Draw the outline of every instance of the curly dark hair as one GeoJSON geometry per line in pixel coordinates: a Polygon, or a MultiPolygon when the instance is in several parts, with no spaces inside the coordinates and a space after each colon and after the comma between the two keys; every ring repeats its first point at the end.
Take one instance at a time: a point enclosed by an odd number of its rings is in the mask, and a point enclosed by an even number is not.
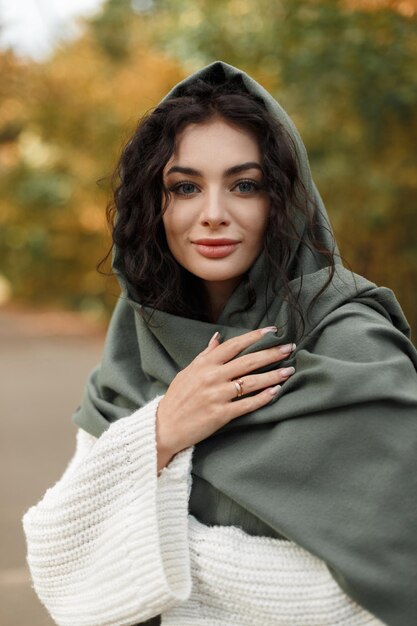
{"type": "MultiPolygon", "coordinates": [[[[313,304],[330,282],[334,272],[334,251],[327,248],[316,234],[316,217],[318,209],[301,181],[296,150],[292,139],[281,124],[266,108],[261,98],[249,93],[242,83],[234,81],[214,85],[198,80],[175,97],[165,100],[143,118],[123,150],[113,177],[113,197],[107,208],[107,217],[112,230],[113,243],[118,252],[118,269],[128,281],[137,301],[146,306],[181,316],[208,321],[206,299],[201,280],[183,268],[171,254],[166,240],[162,217],[169,200],[169,191],[163,186],[163,169],[174,151],[177,135],[189,124],[204,123],[213,118],[220,118],[251,133],[258,141],[262,157],[263,187],[270,200],[269,222],[263,238],[267,270],[273,289],[279,284],[280,296],[288,301],[292,310],[298,310],[302,321],[306,312],[301,310],[297,297],[289,288],[289,282],[294,278],[291,266],[291,252],[296,242],[307,246],[324,267],[329,267],[329,277],[323,289],[314,297],[313,304]],[[297,211],[303,216],[306,226],[302,241],[297,231],[297,211]]],[[[255,292],[247,275],[243,278],[247,288],[247,303],[245,310],[253,306],[256,300],[255,292]]]]}

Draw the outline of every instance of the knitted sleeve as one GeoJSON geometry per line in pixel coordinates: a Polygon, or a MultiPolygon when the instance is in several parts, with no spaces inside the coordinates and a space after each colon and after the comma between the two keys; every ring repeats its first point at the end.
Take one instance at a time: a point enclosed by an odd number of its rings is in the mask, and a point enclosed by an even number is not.
{"type": "Polygon", "coordinates": [[[183,604],[173,607],[162,614],[161,626],[385,626],[382,622],[349,598],[334,580],[324,562],[293,542],[280,539],[249,535],[236,526],[209,526],[201,524],[194,516],[189,515],[189,535],[192,576],[192,591],[190,596],[183,604]]]}
{"type": "Polygon", "coordinates": [[[42,500],[24,515],[23,524],[27,542],[28,562],[36,592],[56,623],[61,626],[127,626],[142,622],[186,600],[191,591],[187,520],[192,448],[179,452],[159,474],[170,496],[163,501],[157,498],[157,466],[155,436],[155,413],[160,397],[130,416],[116,422],[97,440],[80,429],[77,436],[77,450],[65,473],[57,484],[46,492],[42,500]]]}
{"type": "Polygon", "coordinates": [[[97,440],[80,429],[77,435],[76,453],[59,482],[46,492],[42,500],[25,514],[23,522],[27,540],[29,565],[37,594],[59,626],[134,626],[161,614],[161,626],[337,626],[381,626],[381,622],[359,606],[340,589],[323,562],[292,542],[273,538],[250,536],[236,526],[206,526],[188,513],[188,501],[191,488],[191,460],[193,448],[188,448],[177,454],[158,476],[155,439],[155,416],[158,398],[130,416],[116,422],[97,440]]]}

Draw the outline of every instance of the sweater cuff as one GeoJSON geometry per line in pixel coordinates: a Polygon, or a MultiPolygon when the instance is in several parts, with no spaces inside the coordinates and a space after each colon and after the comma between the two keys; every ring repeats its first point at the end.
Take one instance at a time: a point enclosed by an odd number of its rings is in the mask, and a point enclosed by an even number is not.
{"type": "MultiPolygon", "coordinates": [[[[167,466],[163,468],[158,478],[157,471],[156,423],[157,407],[162,396],[159,396],[147,405],[145,416],[142,409],[130,416],[119,421],[118,426],[122,429],[126,428],[128,435],[126,443],[129,456],[135,465],[140,458],[145,475],[137,473],[136,480],[148,482],[149,511],[154,510],[155,520],[153,532],[149,533],[152,523],[147,522],[147,533],[150,540],[152,535],[159,544],[159,555],[166,586],[166,591],[160,595],[167,605],[185,600],[191,592],[191,579],[188,536],[188,501],[191,485],[191,457],[193,449],[189,448],[176,454],[167,466]]],[[[160,568],[155,561],[153,565],[154,571],[160,568]]]]}
{"type": "Polygon", "coordinates": [[[37,593],[57,624],[68,626],[116,626],[141,622],[185,601],[191,592],[191,576],[189,558],[187,519],[188,489],[183,464],[190,452],[178,456],[161,484],[166,486],[173,480],[173,496],[166,492],[159,507],[155,429],[156,409],[159,397],[127,417],[112,423],[108,430],[92,444],[82,462],[76,463],[55,486],[48,490],[41,502],[26,513],[24,523],[28,544],[28,560],[37,593]]]}
{"type": "Polygon", "coordinates": [[[188,503],[191,486],[191,459],[194,448],[186,448],[175,455],[169,464],[162,469],[157,480],[157,512],[160,544],[165,574],[170,587],[174,589],[183,575],[182,573],[189,570],[188,503]]]}
{"type": "Polygon", "coordinates": [[[162,489],[164,485],[168,485],[173,483],[184,482],[184,481],[188,484],[191,480],[191,469],[192,465],[191,461],[194,450],[194,446],[183,449],[174,455],[170,462],[161,470],[158,479],[158,489],[162,489]]]}

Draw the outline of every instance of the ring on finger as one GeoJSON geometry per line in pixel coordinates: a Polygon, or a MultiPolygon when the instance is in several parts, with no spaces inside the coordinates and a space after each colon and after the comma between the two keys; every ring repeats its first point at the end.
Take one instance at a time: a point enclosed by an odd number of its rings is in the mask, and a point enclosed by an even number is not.
{"type": "Polygon", "coordinates": [[[236,390],[236,397],[238,398],[242,396],[244,392],[243,391],[243,385],[244,383],[242,379],[240,378],[238,379],[234,379],[232,382],[234,383],[236,390]]]}

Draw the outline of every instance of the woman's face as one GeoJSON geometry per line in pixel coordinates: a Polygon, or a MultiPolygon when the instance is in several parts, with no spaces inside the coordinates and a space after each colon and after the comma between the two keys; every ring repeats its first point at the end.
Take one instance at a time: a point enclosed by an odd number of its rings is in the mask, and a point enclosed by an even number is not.
{"type": "Polygon", "coordinates": [[[231,292],[261,252],[269,211],[269,199],[264,191],[260,149],[254,137],[246,131],[233,126],[221,119],[217,118],[203,124],[189,124],[177,137],[176,150],[163,170],[163,182],[171,197],[163,219],[168,245],[175,259],[190,272],[203,280],[210,291],[218,284],[222,291],[229,286],[231,292]]]}

